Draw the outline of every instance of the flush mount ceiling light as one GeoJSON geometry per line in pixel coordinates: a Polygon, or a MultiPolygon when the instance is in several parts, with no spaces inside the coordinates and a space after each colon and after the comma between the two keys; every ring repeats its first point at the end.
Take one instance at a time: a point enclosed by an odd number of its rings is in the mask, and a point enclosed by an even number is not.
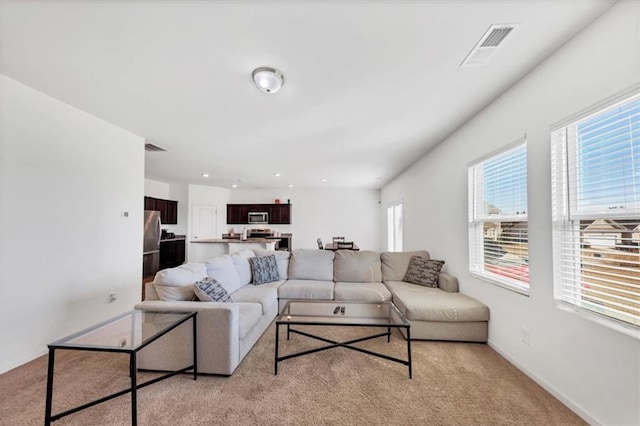
{"type": "Polygon", "coordinates": [[[255,83],[258,88],[262,91],[270,94],[278,92],[284,83],[284,78],[281,72],[273,68],[267,67],[261,67],[254,70],[252,74],[255,83]]]}

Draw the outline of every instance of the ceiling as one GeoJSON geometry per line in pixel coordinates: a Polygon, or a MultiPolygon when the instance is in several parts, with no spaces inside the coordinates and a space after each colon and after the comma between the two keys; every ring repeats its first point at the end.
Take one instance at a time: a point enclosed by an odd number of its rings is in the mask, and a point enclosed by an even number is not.
{"type": "Polygon", "coordinates": [[[245,188],[278,188],[291,184],[298,188],[380,188],[507,89],[578,32],[599,17],[616,2],[603,0],[421,1],[70,1],[1,1],[0,6],[0,71],[9,77],[132,132],[163,148],[168,152],[146,152],[145,176],[165,181],[245,188]],[[461,68],[460,64],[491,24],[518,24],[486,65],[461,68]],[[251,78],[252,70],[265,65],[282,70],[286,82],[280,92],[268,95],[257,90],[251,78]]]}

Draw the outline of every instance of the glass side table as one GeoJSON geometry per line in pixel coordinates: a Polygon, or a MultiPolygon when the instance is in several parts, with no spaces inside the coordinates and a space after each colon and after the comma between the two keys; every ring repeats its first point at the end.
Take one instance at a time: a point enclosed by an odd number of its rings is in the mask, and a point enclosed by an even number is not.
{"type": "Polygon", "coordinates": [[[47,387],[45,425],[49,425],[55,420],[131,392],[131,409],[132,425],[137,425],[137,390],[144,387],[178,374],[193,370],[193,379],[197,380],[196,312],[157,312],[137,310],[132,310],[49,344],[47,387]],[[56,349],[107,352],[128,353],[130,357],[129,366],[129,371],[131,386],[128,388],[58,414],[52,415],[54,367],[56,349]],[[136,375],[137,371],[136,360],[137,352],[185,322],[192,319],[193,341],[193,364],[145,382],[138,385],[136,375]]]}

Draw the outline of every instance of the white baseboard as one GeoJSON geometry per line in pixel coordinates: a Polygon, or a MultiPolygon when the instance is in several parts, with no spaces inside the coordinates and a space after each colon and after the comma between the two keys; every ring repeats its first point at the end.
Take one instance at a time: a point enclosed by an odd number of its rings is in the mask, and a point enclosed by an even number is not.
{"type": "Polygon", "coordinates": [[[553,386],[516,361],[508,355],[490,340],[489,339],[488,345],[503,357],[515,366],[526,375],[552,395],[559,400],[571,410],[589,424],[593,426],[600,426],[603,425],[590,415],[581,407],[568,398],[560,392],[553,386]]]}
{"type": "Polygon", "coordinates": [[[42,350],[25,357],[21,360],[13,363],[5,368],[4,368],[0,370],[0,374],[3,374],[38,358],[48,353],[48,349],[43,349],[45,350],[42,350]]]}

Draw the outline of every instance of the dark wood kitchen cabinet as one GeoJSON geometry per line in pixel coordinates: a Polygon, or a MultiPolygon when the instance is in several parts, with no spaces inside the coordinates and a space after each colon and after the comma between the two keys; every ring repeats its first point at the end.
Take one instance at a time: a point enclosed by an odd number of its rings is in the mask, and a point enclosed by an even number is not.
{"type": "Polygon", "coordinates": [[[160,251],[159,268],[164,269],[182,265],[185,261],[185,239],[179,239],[161,240],[160,245],[160,251]]]}
{"type": "Polygon", "coordinates": [[[154,210],[160,212],[161,220],[162,224],[178,224],[177,215],[177,201],[161,199],[150,197],[144,196],[144,210],[154,210]]]}
{"type": "Polygon", "coordinates": [[[269,216],[268,224],[291,224],[291,204],[227,204],[227,224],[248,224],[248,212],[267,212],[269,216]]]}
{"type": "Polygon", "coordinates": [[[246,224],[248,223],[247,219],[249,210],[249,206],[247,205],[227,204],[227,224],[246,224]]]}

